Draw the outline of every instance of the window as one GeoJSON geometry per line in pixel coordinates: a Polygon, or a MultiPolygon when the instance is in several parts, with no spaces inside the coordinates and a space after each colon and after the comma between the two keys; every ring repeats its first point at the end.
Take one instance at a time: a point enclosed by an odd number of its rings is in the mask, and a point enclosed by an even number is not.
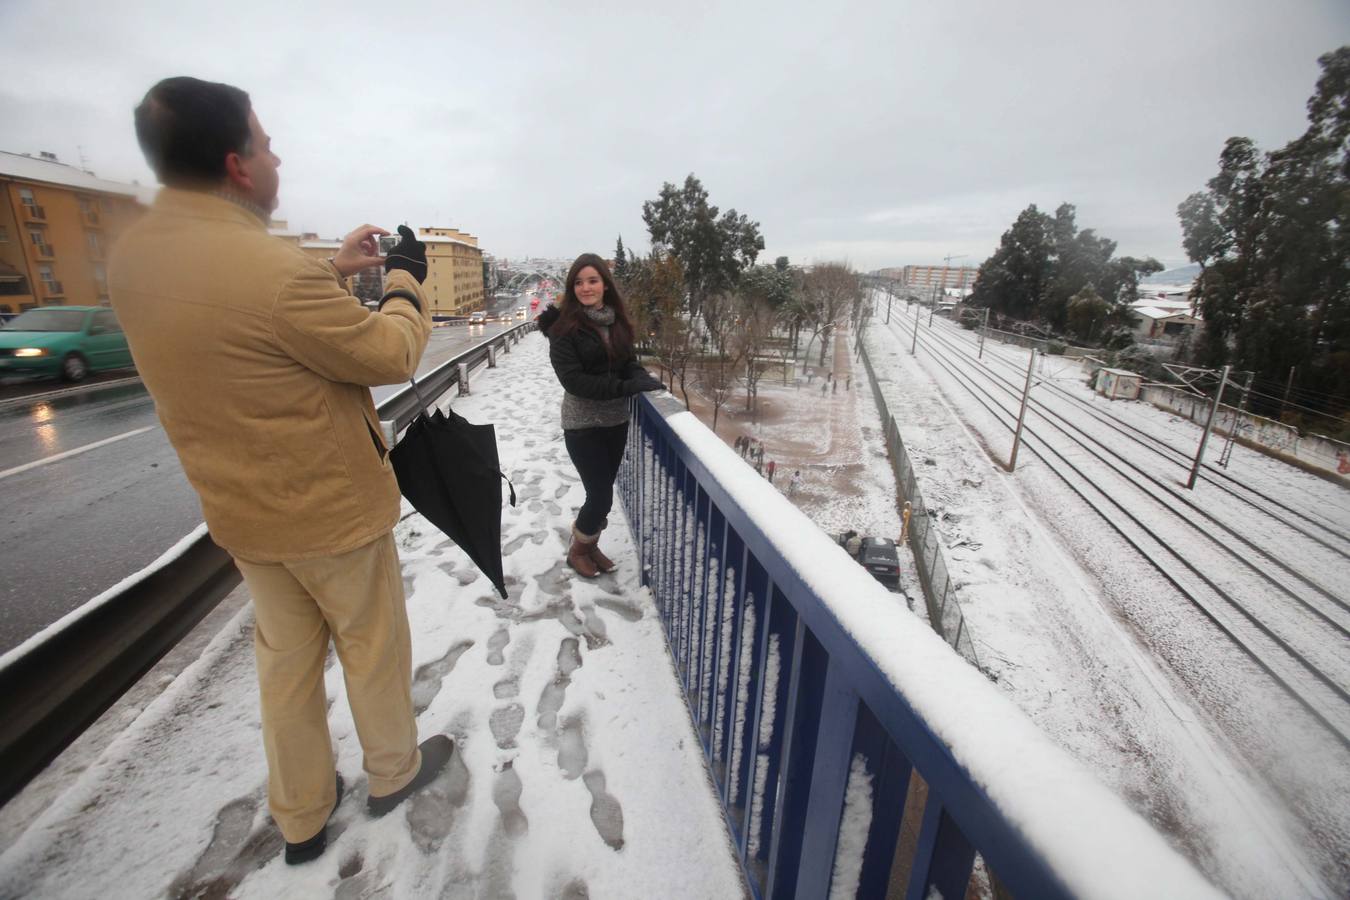
{"type": "Polygon", "coordinates": [[[99,235],[95,232],[89,230],[86,234],[87,242],[91,254],[97,257],[102,255],[101,245],[99,239],[99,235]]]}
{"type": "Polygon", "coordinates": [[[19,195],[22,203],[29,206],[37,205],[31,189],[25,188],[19,188],[19,195]]]}
{"type": "Polygon", "coordinates": [[[35,228],[29,228],[30,241],[37,250],[40,256],[46,256],[50,255],[50,249],[46,241],[45,233],[41,229],[35,228]]]}
{"type": "Polygon", "coordinates": [[[52,268],[46,265],[38,266],[39,276],[41,280],[49,285],[57,284],[52,268]]]}
{"type": "Polygon", "coordinates": [[[113,313],[110,309],[109,311],[98,311],[93,314],[92,326],[101,326],[105,333],[120,333],[122,330],[113,313]]]}

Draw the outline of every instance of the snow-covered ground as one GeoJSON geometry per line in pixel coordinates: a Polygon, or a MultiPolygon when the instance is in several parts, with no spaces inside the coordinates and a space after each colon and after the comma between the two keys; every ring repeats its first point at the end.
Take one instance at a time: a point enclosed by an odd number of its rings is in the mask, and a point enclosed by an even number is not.
{"type": "Polygon", "coordinates": [[[456,753],[439,780],[383,820],[367,819],[360,753],[339,667],[329,662],[330,724],[348,789],[330,825],[330,846],[320,861],[295,869],[282,864],[280,838],[266,813],[249,606],[233,617],[192,664],[27,822],[5,824],[0,833],[16,836],[0,856],[0,897],[92,898],[173,896],[288,897],[741,897],[743,884],[648,592],[638,585],[626,523],[617,507],[603,542],[621,570],[592,582],[578,580],[562,563],[571,516],[583,493],[563,447],[558,421],[560,390],[544,357],[542,339],[531,336],[496,368],[474,375],[474,396],[454,399],[454,408],[473,422],[496,422],[503,468],[515,483],[520,503],[503,512],[503,539],[509,598],[503,602],[457,548],[413,513],[397,529],[413,634],[414,692],[423,736],[439,731],[455,736],[456,753]]]}
{"type": "MultiPolygon", "coordinates": [[[[649,595],[637,585],[621,510],[604,540],[622,569],[593,583],[578,582],[561,564],[567,525],[581,495],[557,427],[558,387],[533,337],[497,368],[475,376],[475,396],[453,401],[469,420],[497,422],[504,468],[516,482],[521,504],[503,515],[509,601],[500,601],[462,555],[414,514],[398,528],[414,634],[415,680],[423,734],[447,730],[459,743],[454,762],[432,788],[383,821],[366,819],[360,757],[337,666],[328,670],[332,728],[349,790],[334,819],[330,850],[318,863],[296,870],[281,864],[279,839],[266,814],[247,607],[234,617],[196,660],[103,751],[24,823],[1,822],[0,835],[18,835],[0,851],[0,897],[128,897],[207,894],[243,897],[322,896],[720,897],[739,896],[742,886],[649,595]]],[[[1237,897],[1345,895],[1346,757],[1292,722],[1278,695],[1192,615],[1169,606],[1168,587],[1097,536],[1100,524],[1026,452],[1010,478],[979,448],[1007,446],[1001,424],[963,395],[964,389],[874,322],[866,342],[920,474],[984,665],[1035,724],[1163,830],[1215,881],[1237,897]]],[[[799,452],[820,454],[819,482],[805,484],[802,507],[827,530],[862,521],[868,530],[894,530],[893,490],[870,394],[859,382],[811,406],[818,425],[760,423],[765,444],[801,438],[799,452]]],[[[949,684],[923,697],[941,732],[962,735],[962,755],[993,746],[984,730],[1017,731],[1005,710],[977,703],[953,711],[949,684]]],[[[888,663],[923,687],[925,658],[901,604],[859,612],[853,624],[873,643],[876,615],[887,616],[888,663]]],[[[1023,809],[1056,792],[1055,778],[1033,790],[1015,778],[989,785],[997,794],[1017,787],[1023,809]]],[[[765,387],[760,395],[791,406],[801,393],[765,387]]],[[[1296,480],[1286,490],[1319,491],[1296,480]]]]}
{"type": "MultiPolygon", "coordinates": [[[[985,408],[966,385],[978,377],[933,356],[974,347],[968,334],[937,319],[932,334],[921,319],[918,356],[910,356],[913,317],[893,312],[891,328],[873,318],[866,343],[911,456],[921,461],[921,488],[950,549],[948,558],[981,661],[1007,693],[1045,730],[1164,830],[1217,882],[1237,897],[1345,896],[1350,886],[1350,756],[1331,732],[1316,723],[1117,535],[1024,446],[1012,476],[990,459],[1006,460],[1011,439],[1008,417],[985,408]]],[[[1294,575],[1231,538],[1237,556],[1251,558],[1265,575],[1222,551],[1123,480],[1094,454],[1061,441],[1037,412],[1027,422],[1085,473],[1081,489],[1099,485],[1144,521],[1161,525],[1164,541],[1267,616],[1273,630],[1320,662],[1343,690],[1349,661],[1336,627],[1316,630],[1307,611],[1280,591],[1292,588],[1335,623],[1345,624],[1335,603],[1297,579],[1301,576],[1343,601],[1350,573],[1335,553],[1202,483],[1183,515],[1212,529],[1214,518],[1265,543],[1294,575]]],[[[1350,531],[1350,506],[1341,488],[1237,447],[1229,470],[1262,489],[1312,506],[1340,531],[1350,531]]],[[[1052,392],[1052,386],[1090,398],[1076,367],[1047,359],[1035,396],[1107,445],[1127,446],[1086,408],[1052,392]]],[[[1109,409],[1172,443],[1194,447],[1197,429],[1149,406],[1117,403],[1109,409]]],[[[1165,499],[1178,478],[1177,464],[1135,447],[1127,464],[1159,479],[1148,489],[1165,499]]],[[[981,365],[1021,388],[1028,352],[990,343],[981,365]]],[[[1329,715],[1344,714],[1329,698],[1329,715]]]]}

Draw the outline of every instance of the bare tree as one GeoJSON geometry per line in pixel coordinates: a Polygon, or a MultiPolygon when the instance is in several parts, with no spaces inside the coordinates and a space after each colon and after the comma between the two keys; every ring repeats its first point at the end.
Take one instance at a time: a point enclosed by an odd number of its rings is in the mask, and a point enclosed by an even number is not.
{"type": "Polygon", "coordinates": [[[767,299],[752,292],[745,292],[739,295],[739,325],[735,332],[734,344],[743,366],[743,379],[746,390],[746,409],[752,412],[752,420],[757,414],[757,394],[759,381],[769,365],[766,355],[779,319],[778,312],[769,303],[767,299]]]}
{"type": "Polygon", "coordinates": [[[738,340],[733,340],[738,328],[738,306],[735,295],[724,290],[705,296],[700,315],[708,329],[709,351],[700,361],[700,385],[714,405],[713,427],[715,431],[721,408],[728,402],[738,383],[738,373],[744,349],[738,340]]]}
{"type": "Polygon", "coordinates": [[[806,325],[812,329],[805,353],[809,355],[811,342],[817,337],[821,340],[819,365],[824,365],[828,340],[836,326],[861,298],[862,290],[858,277],[846,263],[830,262],[817,264],[803,278],[801,297],[802,312],[806,325]]]}
{"type": "Polygon", "coordinates": [[[627,276],[621,285],[640,336],[649,344],[673,390],[678,379],[685,404],[689,406],[687,368],[693,353],[694,333],[684,311],[685,303],[684,276],[679,261],[670,255],[655,252],[646,258],[631,258],[627,266],[627,276]]]}

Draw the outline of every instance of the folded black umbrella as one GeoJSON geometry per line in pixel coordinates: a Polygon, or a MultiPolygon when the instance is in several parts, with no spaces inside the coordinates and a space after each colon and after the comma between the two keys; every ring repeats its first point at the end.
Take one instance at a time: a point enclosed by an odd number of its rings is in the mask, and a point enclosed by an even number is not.
{"type": "MultiPolygon", "coordinates": [[[[506,599],[501,551],[502,478],[493,424],[474,425],[450,409],[447,414],[435,409],[428,414],[426,403],[418,392],[423,407],[393,449],[390,456],[400,490],[418,512],[455,542],[506,599]]],[[[509,494],[512,507],[516,502],[513,485],[509,494]]]]}

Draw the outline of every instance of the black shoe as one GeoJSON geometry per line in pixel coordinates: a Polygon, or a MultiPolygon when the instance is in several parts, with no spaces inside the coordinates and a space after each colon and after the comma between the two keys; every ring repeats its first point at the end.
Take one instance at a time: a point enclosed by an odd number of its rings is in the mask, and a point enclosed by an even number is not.
{"type": "MultiPolygon", "coordinates": [[[[307,840],[297,843],[286,842],[284,856],[286,864],[295,865],[311,861],[319,857],[326,850],[326,835],[327,821],[315,835],[307,840]]],[[[340,804],[344,788],[344,781],[339,772],[336,776],[336,797],[333,809],[330,813],[329,820],[340,804]]]]}
{"type": "Polygon", "coordinates": [[[408,797],[434,780],[450,759],[454,745],[452,739],[445,735],[436,735],[420,743],[421,759],[421,766],[418,772],[410,782],[398,791],[382,797],[368,796],[367,808],[370,815],[377,818],[386,815],[408,797]]]}

